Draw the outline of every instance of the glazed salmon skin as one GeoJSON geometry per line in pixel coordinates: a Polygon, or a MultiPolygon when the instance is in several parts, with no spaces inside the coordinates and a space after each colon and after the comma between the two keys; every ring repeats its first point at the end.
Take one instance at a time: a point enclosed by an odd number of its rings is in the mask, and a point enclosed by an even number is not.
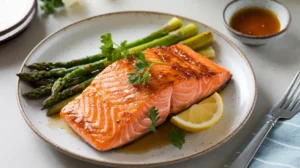
{"type": "Polygon", "coordinates": [[[100,151],[104,151],[119,147],[136,139],[148,132],[152,121],[148,118],[149,110],[154,106],[158,111],[159,119],[157,126],[161,124],[167,119],[168,115],[178,113],[190,106],[213,94],[231,79],[231,73],[203,56],[200,55],[185,45],[178,44],[168,47],[159,47],[148,49],[143,52],[148,61],[155,61],[166,62],[162,65],[154,65],[150,71],[151,76],[150,80],[145,86],[128,84],[128,74],[134,71],[134,64],[126,59],[119,60],[110,65],[99,74],[95,78],[91,84],[83,92],[83,93],[63,108],[60,114],[67,124],[88,143],[100,151]]]}

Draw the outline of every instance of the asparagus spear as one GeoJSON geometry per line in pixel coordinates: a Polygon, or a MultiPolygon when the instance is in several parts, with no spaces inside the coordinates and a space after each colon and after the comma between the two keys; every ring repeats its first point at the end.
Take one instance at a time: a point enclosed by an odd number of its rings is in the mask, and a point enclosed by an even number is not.
{"type": "Polygon", "coordinates": [[[44,86],[50,84],[52,84],[58,79],[54,78],[49,78],[47,79],[43,79],[31,82],[31,85],[37,88],[37,87],[44,86]]]}
{"type": "MultiPolygon", "coordinates": [[[[45,86],[41,86],[37,88],[33,89],[30,91],[24,94],[25,97],[31,99],[36,99],[40,98],[44,96],[48,96],[51,95],[51,90],[54,82],[52,83],[50,83],[45,86]]],[[[96,76],[99,72],[100,71],[96,71],[86,76],[81,76],[71,81],[68,81],[65,86],[65,88],[68,88],[76,85],[92,78],[96,76]]]]}
{"type": "MultiPolygon", "coordinates": [[[[95,70],[97,70],[98,69],[93,67],[97,66],[101,66],[102,65],[98,62],[105,62],[105,60],[101,60],[96,62],[80,66],[73,67],[66,69],[63,68],[50,70],[51,71],[39,71],[20,73],[16,75],[21,79],[25,81],[33,82],[38,81],[45,78],[58,77],[62,77],[71,72],[79,68],[88,70],[89,73],[95,70]]],[[[79,75],[75,77],[77,77],[82,76],[80,75],[79,75]]],[[[76,78],[74,77],[69,80],[76,78]]],[[[97,68],[100,69],[102,68],[97,68]]],[[[86,74],[88,74],[87,72],[86,74]]]]}
{"type": "Polygon", "coordinates": [[[126,47],[128,48],[132,48],[149,42],[162,37],[168,35],[168,33],[176,30],[182,26],[182,21],[179,19],[175,17],[174,17],[164,26],[160,29],[152,33],[148,36],[130,43],[128,43],[126,47]]]}
{"type": "Polygon", "coordinates": [[[54,77],[61,77],[73,71],[79,67],[71,67],[73,68],[65,69],[55,69],[48,71],[38,71],[30,72],[20,73],[16,75],[21,79],[25,81],[33,82],[38,81],[42,79],[54,77]]]}
{"type": "Polygon", "coordinates": [[[76,59],[66,62],[57,62],[53,63],[51,62],[41,62],[35,63],[28,65],[26,66],[31,69],[44,70],[50,70],[56,68],[68,68],[80,65],[82,65],[90,63],[95,62],[104,58],[106,57],[101,54],[96,54],[94,55],[85,57],[85,58],[76,59]]]}
{"type": "Polygon", "coordinates": [[[52,88],[52,95],[54,95],[58,93],[65,85],[67,82],[68,81],[77,77],[88,74],[96,70],[103,69],[110,63],[105,60],[107,59],[102,59],[104,60],[97,61],[93,63],[92,63],[82,66],[67,74],[63,77],[58,79],[54,84],[52,88]]]}
{"type": "Polygon", "coordinates": [[[210,59],[216,58],[215,57],[215,50],[211,47],[206,47],[208,48],[203,48],[197,51],[198,53],[210,59]]]}
{"type": "Polygon", "coordinates": [[[194,50],[196,50],[200,48],[208,45],[212,43],[213,41],[213,36],[211,32],[207,31],[208,32],[204,32],[192,37],[181,42],[179,43],[186,45],[190,47],[194,50]]]}
{"type": "Polygon", "coordinates": [[[48,110],[46,115],[49,116],[59,113],[63,107],[67,105],[68,103],[72,101],[78,96],[80,95],[78,94],[75,95],[64,100],[54,105],[50,108],[48,110]]]}
{"type": "Polygon", "coordinates": [[[77,78],[76,78],[73,80],[67,82],[65,86],[65,88],[66,88],[77,85],[78,84],[83,82],[96,76],[100,71],[100,70],[96,71],[95,71],[90,74],[85,76],[81,76],[77,78]]]}
{"type": "Polygon", "coordinates": [[[42,86],[39,87],[32,90],[31,91],[24,94],[25,97],[31,99],[36,99],[40,98],[44,96],[50,95],[51,93],[51,89],[53,85],[53,83],[49,83],[48,85],[42,86]]]}
{"type": "Polygon", "coordinates": [[[173,44],[178,43],[178,42],[191,37],[197,34],[198,30],[198,29],[194,24],[190,24],[173,32],[169,33],[169,35],[163,37],[152,41],[148,43],[140,45],[136,47],[129,49],[130,52],[142,51],[148,48],[159,46],[168,46],[173,44]]]}
{"type": "MultiPolygon", "coordinates": [[[[54,63],[50,62],[45,62],[35,63],[27,66],[28,68],[40,70],[48,70],[56,68],[69,68],[75,66],[86,64],[101,60],[102,59],[106,57],[101,54],[98,54],[90,56],[87,57],[69,61],[70,62],[58,62],[54,63]]],[[[165,36],[170,32],[175,30],[181,27],[182,23],[182,22],[179,18],[174,17],[164,26],[160,29],[143,38],[137,40],[133,42],[127,44],[126,47],[129,48],[135,47],[140,45],[151,41],[161,37],[165,36]]]]}
{"type": "Polygon", "coordinates": [[[92,78],[90,79],[72,87],[66,89],[61,92],[58,93],[47,98],[43,103],[43,109],[50,107],[55,104],[59,102],[61,100],[63,100],[69,97],[81,92],[91,83],[94,78],[92,78]]]}

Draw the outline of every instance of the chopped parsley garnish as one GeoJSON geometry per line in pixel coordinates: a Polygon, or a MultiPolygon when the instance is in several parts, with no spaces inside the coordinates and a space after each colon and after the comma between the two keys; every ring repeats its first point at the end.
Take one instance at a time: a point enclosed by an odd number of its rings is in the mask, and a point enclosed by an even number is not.
{"type": "Polygon", "coordinates": [[[150,81],[150,72],[149,72],[152,66],[158,64],[165,64],[162,62],[148,62],[145,57],[144,53],[140,51],[134,52],[130,52],[130,51],[126,46],[128,41],[124,41],[119,45],[113,42],[110,32],[105,34],[101,36],[101,41],[103,45],[99,48],[102,50],[102,54],[105,55],[108,61],[114,62],[120,59],[124,58],[129,59],[130,56],[134,57],[137,61],[134,68],[135,72],[132,72],[127,75],[129,75],[128,80],[130,84],[131,84],[138,85],[136,84],[144,85],[150,81]],[[113,47],[116,46],[118,47],[113,47]]]}
{"type": "Polygon", "coordinates": [[[150,131],[156,132],[156,124],[160,117],[158,115],[158,110],[155,109],[155,107],[152,107],[150,110],[148,117],[152,122],[149,128],[150,131]]]}
{"type": "Polygon", "coordinates": [[[167,140],[168,140],[176,147],[180,149],[182,149],[182,147],[185,142],[185,132],[183,130],[177,129],[173,127],[167,138],[167,140]]]}
{"type": "Polygon", "coordinates": [[[50,14],[55,13],[56,10],[54,9],[65,5],[64,4],[62,1],[63,0],[41,0],[42,3],[40,7],[41,7],[41,8],[46,14],[50,14]]]}

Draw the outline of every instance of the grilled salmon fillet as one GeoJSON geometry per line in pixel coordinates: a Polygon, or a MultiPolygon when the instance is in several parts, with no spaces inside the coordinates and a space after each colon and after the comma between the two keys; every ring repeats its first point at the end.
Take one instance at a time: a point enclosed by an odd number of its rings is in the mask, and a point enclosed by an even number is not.
{"type": "Polygon", "coordinates": [[[185,45],[178,44],[168,47],[159,47],[148,49],[143,52],[148,61],[165,62],[163,65],[154,65],[150,71],[151,77],[149,82],[144,86],[139,85],[135,86],[128,83],[128,74],[134,71],[134,64],[126,59],[122,59],[110,65],[99,74],[95,78],[88,88],[83,91],[83,93],[63,108],[60,115],[68,124],[74,130],[87,142],[95,148],[101,151],[109,150],[126,144],[140,137],[148,132],[151,121],[148,117],[149,111],[153,106],[158,110],[158,114],[160,118],[156,125],[162,124],[170,114],[175,114],[211,95],[223,86],[232,77],[231,73],[203,56],[200,55],[185,45]]]}

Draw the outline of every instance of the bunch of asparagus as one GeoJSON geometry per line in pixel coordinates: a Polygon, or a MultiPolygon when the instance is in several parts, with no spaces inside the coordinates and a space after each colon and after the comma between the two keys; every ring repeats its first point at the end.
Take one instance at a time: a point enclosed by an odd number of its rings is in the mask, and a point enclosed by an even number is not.
{"type": "MultiPolygon", "coordinates": [[[[43,103],[42,109],[49,108],[47,115],[52,115],[60,112],[60,111],[67,103],[71,101],[89,85],[97,74],[100,72],[106,67],[112,63],[106,59],[106,56],[100,53],[95,55],[90,56],[65,62],[41,62],[32,64],[26,66],[33,71],[16,74],[20,79],[29,83],[35,88],[23,95],[29,99],[38,99],[47,96],[49,96],[43,103]]],[[[182,21],[177,18],[172,18],[167,24],[160,29],[143,38],[137,40],[126,45],[130,52],[142,51],[148,48],[159,46],[169,46],[178,43],[184,44],[199,52],[201,54],[213,58],[215,54],[213,48],[209,46],[213,43],[213,37],[211,32],[205,32],[198,34],[198,29],[194,24],[190,24],[184,27],[180,28],[182,25],[182,21]]]]}

